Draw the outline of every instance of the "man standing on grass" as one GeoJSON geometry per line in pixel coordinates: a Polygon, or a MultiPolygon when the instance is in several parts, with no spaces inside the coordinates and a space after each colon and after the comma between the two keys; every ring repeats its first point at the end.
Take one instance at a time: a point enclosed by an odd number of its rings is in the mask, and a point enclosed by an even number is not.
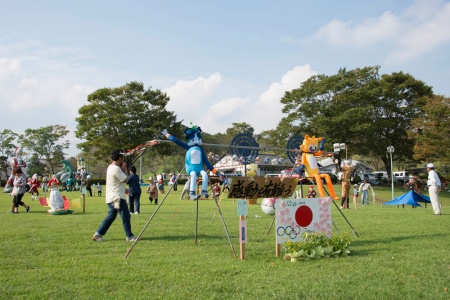
{"type": "Polygon", "coordinates": [[[108,213],[106,217],[102,222],[92,238],[95,241],[103,241],[103,235],[105,235],[109,228],[116,218],[118,213],[121,216],[126,236],[126,241],[135,241],[136,239],[131,230],[131,217],[126,200],[125,194],[127,193],[126,184],[128,171],[126,163],[124,162],[123,151],[119,149],[120,150],[115,150],[111,153],[112,163],[107,167],[106,182],[106,203],[108,207],[108,213]]]}
{"type": "MultiPolygon", "coordinates": [[[[359,193],[361,193],[361,205],[364,206],[365,206],[364,200],[366,199],[367,206],[369,206],[369,198],[368,189],[370,188],[372,191],[372,198],[375,199],[375,193],[370,183],[369,183],[365,178],[363,182],[360,186],[359,189],[359,193]],[[362,190],[362,194],[361,192],[362,190]]],[[[374,204],[375,202],[375,200],[374,199],[374,204]]]]}
{"type": "Polygon", "coordinates": [[[428,179],[427,184],[429,192],[430,200],[431,201],[435,216],[436,215],[441,215],[441,211],[439,205],[439,193],[441,189],[441,182],[439,178],[439,177],[434,169],[434,165],[432,163],[428,163],[427,165],[428,179]]]}

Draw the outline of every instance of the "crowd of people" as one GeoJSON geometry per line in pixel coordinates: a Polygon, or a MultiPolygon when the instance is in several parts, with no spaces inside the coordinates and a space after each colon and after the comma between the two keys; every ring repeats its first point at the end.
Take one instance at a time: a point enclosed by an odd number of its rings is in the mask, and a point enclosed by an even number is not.
{"type": "MultiPolygon", "coordinates": [[[[106,192],[104,196],[108,210],[106,216],[97,229],[92,237],[93,241],[103,241],[104,236],[119,214],[122,220],[126,241],[136,241],[137,237],[133,233],[131,227],[131,214],[140,214],[141,206],[140,202],[142,191],[141,187],[143,182],[136,172],[136,166],[128,167],[124,160],[123,151],[119,149],[112,152],[111,157],[112,162],[108,167],[106,173],[106,192]]],[[[32,200],[39,198],[39,188],[41,187],[44,193],[50,192],[49,198],[50,212],[56,212],[64,209],[64,201],[60,191],[61,184],[54,174],[49,181],[47,176],[43,176],[40,182],[36,173],[28,180],[21,167],[17,167],[12,170],[13,177],[11,194],[13,198],[10,213],[15,214],[19,212],[19,206],[23,207],[28,214],[30,207],[23,200],[24,195],[29,191],[32,200]]],[[[426,166],[428,174],[427,187],[429,192],[434,214],[441,215],[441,209],[439,203],[439,193],[443,187],[439,178],[434,169],[434,165],[430,163],[426,166]]],[[[146,191],[150,204],[158,205],[158,195],[166,193],[163,174],[148,177],[146,191]]],[[[375,193],[371,184],[365,178],[362,183],[353,185],[353,204],[357,207],[357,200],[360,195],[362,207],[370,204],[369,189],[372,193],[372,199],[375,200],[375,193]]],[[[354,170],[348,163],[344,163],[343,169],[341,209],[349,208],[351,174],[354,170]]],[[[91,197],[95,196],[92,190],[93,187],[97,189],[97,196],[102,197],[102,185],[93,183],[90,175],[87,175],[85,180],[80,183],[80,187],[85,189],[85,193],[91,197]]],[[[222,182],[218,182],[211,185],[212,198],[217,200],[225,190],[230,188],[230,178],[222,182]]],[[[180,195],[180,199],[189,198],[191,186],[190,178],[188,178],[180,195]]],[[[178,179],[176,174],[172,173],[168,179],[169,188],[177,191],[178,179]]],[[[312,184],[307,191],[307,198],[316,198],[317,194],[312,184]]],[[[420,192],[421,188],[411,183],[412,188],[420,192]]],[[[201,186],[201,182],[196,182],[197,186],[201,186]]]]}

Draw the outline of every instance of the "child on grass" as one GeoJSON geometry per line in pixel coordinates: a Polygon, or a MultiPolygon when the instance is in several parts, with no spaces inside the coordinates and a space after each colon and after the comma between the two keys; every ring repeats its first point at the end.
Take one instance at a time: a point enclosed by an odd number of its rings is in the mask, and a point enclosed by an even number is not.
{"type": "Polygon", "coordinates": [[[155,183],[152,179],[151,177],[147,180],[150,181],[149,185],[146,192],[149,194],[149,199],[150,203],[153,203],[153,199],[155,201],[155,205],[157,205],[158,201],[158,191],[157,187],[155,183]]]}

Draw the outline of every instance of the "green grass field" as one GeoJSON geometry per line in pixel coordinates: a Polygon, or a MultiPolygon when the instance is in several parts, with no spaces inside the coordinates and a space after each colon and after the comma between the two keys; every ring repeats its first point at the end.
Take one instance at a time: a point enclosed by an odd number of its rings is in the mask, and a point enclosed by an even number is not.
{"type": "MultiPolygon", "coordinates": [[[[359,238],[352,235],[351,255],[332,259],[312,260],[294,263],[275,257],[275,234],[273,230],[266,236],[274,217],[263,214],[260,205],[249,205],[248,238],[245,261],[239,260],[239,219],[236,206],[231,199],[221,200],[222,212],[238,259],[234,257],[214,201],[198,201],[198,242],[195,244],[196,213],[197,202],[179,199],[181,187],[176,192],[171,192],[128,257],[124,257],[131,244],[126,242],[120,216],[112,225],[103,242],[92,242],[91,237],[108,211],[102,197],[86,197],[86,214],[79,208],[71,215],[52,215],[27,193],[23,200],[32,207],[28,215],[22,207],[17,215],[9,214],[12,198],[6,193],[0,193],[0,230],[1,234],[0,299],[450,299],[450,229],[450,192],[442,191],[440,197],[443,207],[441,216],[435,216],[430,205],[426,208],[419,208],[372,205],[343,211],[346,217],[359,234],[359,238]]],[[[149,202],[143,193],[141,214],[132,216],[132,227],[135,235],[139,234],[157,207],[149,202]]],[[[333,220],[341,233],[351,232],[351,228],[332,204],[333,220]]],[[[391,189],[387,187],[375,187],[378,199],[390,201],[391,189]]],[[[63,193],[70,199],[80,198],[80,193],[63,193]]],[[[396,197],[407,191],[397,188],[396,197]]],[[[335,189],[340,192],[339,184],[335,189]]]]}

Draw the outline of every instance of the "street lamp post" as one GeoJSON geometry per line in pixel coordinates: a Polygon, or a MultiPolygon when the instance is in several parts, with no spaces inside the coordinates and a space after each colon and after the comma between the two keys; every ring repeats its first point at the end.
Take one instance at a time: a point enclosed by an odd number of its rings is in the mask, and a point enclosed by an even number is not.
{"type": "Polygon", "coordinates": [[[345,143],[334,143],[333,145],[335,154],[336,153],[340,153],[340,150],[345,149],[346,159],[348,159],[347,151],[347,147],[345,143]]]}
{"type": "Polygon", "coordinates": [[[390,161],[391,173],[392,189],[392,199],[394,199],[394,182],[393,173],[392,158],[392,154],[395,150],[396,149],[392,146],[388,146],[387,149],[387,151],[390,155],[390,161]]]}

